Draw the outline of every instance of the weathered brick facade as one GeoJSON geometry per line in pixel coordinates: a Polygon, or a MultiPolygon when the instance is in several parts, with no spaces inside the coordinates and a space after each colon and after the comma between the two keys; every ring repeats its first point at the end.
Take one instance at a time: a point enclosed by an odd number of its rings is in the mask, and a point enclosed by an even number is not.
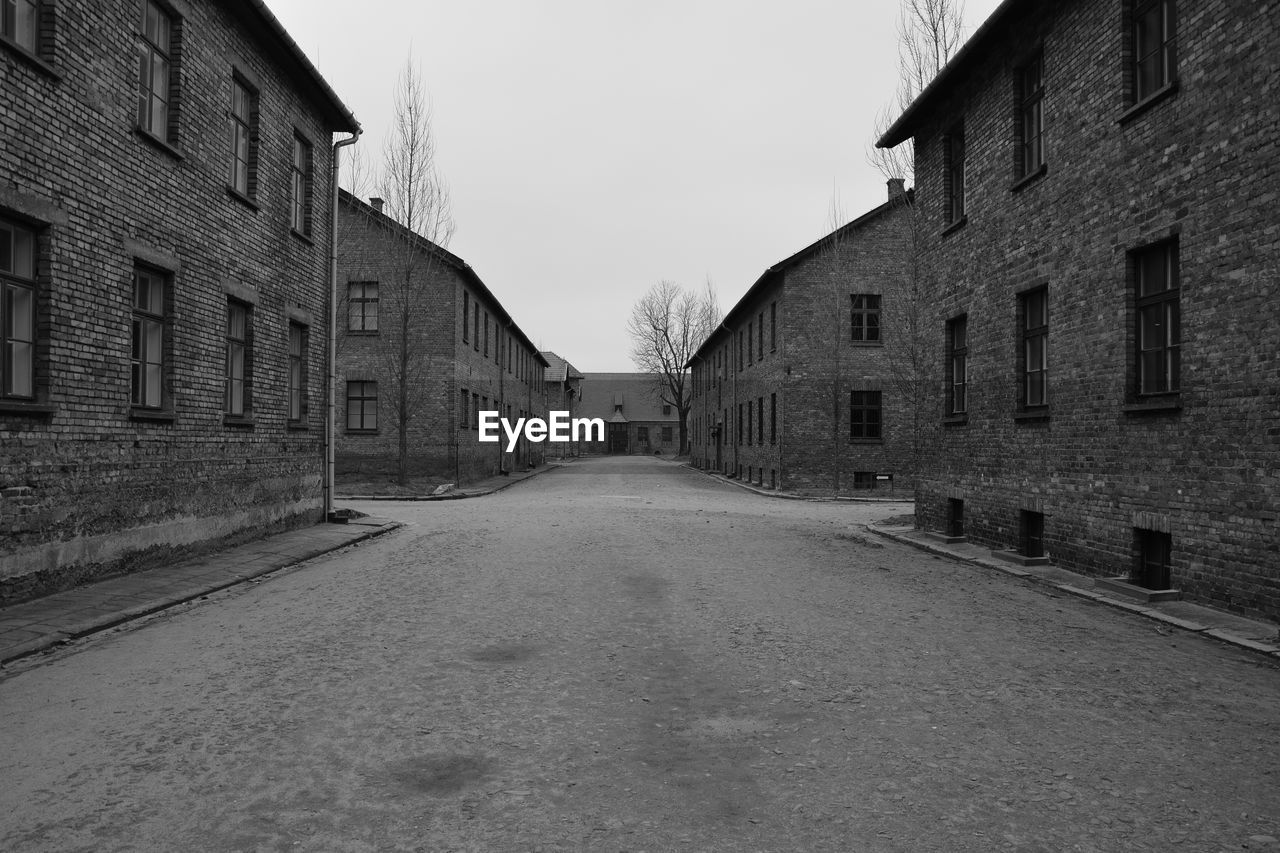
{"type": "Polygon", "coordinates": [[[1002,6],[882,140],[883,145],[914,138],[918,203],[927,213],[922,263],[930,283],[933,375],[943,423],[918,493],[918,522],[940,531],[956,509],[969,540],[1025,554],[1042,549],[1056,563],[1097,575],[1126,577],[1141,587],[1172,586],[1191,598],[1256,615],[1280,619],[1280,351],[1273,332],[1280,318],[1280,106],[1280,7],[1273,2],[1080,0],[1051,4],[1009,1],[1002,6]],[[964,318],[963,370],[953,365],[951,331],[964,318]],[[953,402],[957,376],[966,387],[959,411],[953,402]],[[1039,136],[1043,149],[1020,145],[1039,136]],[[959,208],[948,203],[963,186],[959,208]]]}
{"type": "Polygon", "coordinates": [[[370,205],[341,190],[339,201],[339,290],[337,372],[339,390],[335,466],[337,473],[392,474],[398,470],[401,423],[407,432],[409,474],[436,476],[460,484],[543,463],[546,445],[521,439],[514,452],[506,452],[507,441],[480,443],[477,412],[496,409],[513,424],[518,417],[546,417],[545,359],[468,264],[444,249],[408,231],[370,205]],[[409,377],[401,403],[398,375],[409,377]]]}
{"type": "Polygon", "coordinates": [[[332,132],[356,132],[356,122],[260,3],[169,0],[165,3],[60,1],[42,3],[35,29],[0,41],[0,68],[5,90],[0,129],[0,281],[6,288],[0,422],[0,601],[17,600],[151,560],[173,549],[321,519],[332,132]],[[240,87],[244,131],[239,189],[235,189],[228,129],[235,80],[240,87]],[[149,95],[140,98],[140,52],[147,57],[149,95]]]}
{"type": "Polygon", "coordinates": [[[693,394],[689,423],[693,464],[767,487],[808,494],[901,494],[911,489],[915,438],[913,410],[919,396],[918,385],[908,382],[909,314],[913,310],[907,261],[913,216],[910,196],[892,181],[889,201],[767,270],[728,313],[721,327],[702,345],[691,361],[693,394]]]}
{"type": "MultiPolygon", "coordinates": [[[[579,408],[581,400],[583,375],[564,359],[551,351],[542,351],[542,355],[548,364],[545,374],[548,411],[566,411],[571,419],[579,416],[579,408]]],[[[556,458],[563,459],[579,455],[580,451],[577,443],[569,442],[546,443],[544,452],[547,458],[556,458]]]]}

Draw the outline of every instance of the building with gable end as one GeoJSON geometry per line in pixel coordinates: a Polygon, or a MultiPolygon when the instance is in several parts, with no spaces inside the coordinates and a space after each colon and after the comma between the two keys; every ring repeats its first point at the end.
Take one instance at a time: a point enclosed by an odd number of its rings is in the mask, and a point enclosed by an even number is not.
{"type": "Polygon", "coordinates": [[[1280,319],[1280,236],[1275,213],[1280,181],[1280,7],[1229,0],[1076,0],[1051,4],[1006,0],[878,142],[882,147],[914,142],[918,204],[924,214],[921,263],[930,288],[931,359],[942,417],[918,490],[919,525],[988,546],[1015,561],[1053,561],[1141,597],[1165,591],[1254,615],[1280,619],[1280,357],[1273,332],[1280,319]]]}
{"type": "Polygon", "coordinates": [[[110,3],[64,1],[7,4],[0,34],[0,69],[5,89],[0,156],[0,508],[0,602],[20,600],[198,546],[322,519],[333,133],[358,134],[358,123],[264,5],[256,0],[175,0],[110,3]]]}
{"type": "Polygon", "coordinates": [[[581,399],[577,414],[579,418],[601,418],[605,423],[604,441],[581,442],[581,453],[592,454],[675,455],[679,450],[679,412],[675,407],[662,402],[660,377],[654,374],[636,373],[585,373],[582,380],[581,399]]]}

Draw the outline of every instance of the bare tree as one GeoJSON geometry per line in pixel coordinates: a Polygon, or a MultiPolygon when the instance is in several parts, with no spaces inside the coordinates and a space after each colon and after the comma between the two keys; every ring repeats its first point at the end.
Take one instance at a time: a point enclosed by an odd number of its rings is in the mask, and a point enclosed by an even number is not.
{"type": "Polygon", "coordinates": [[[675,407],[679,415],[679,446],[681,455],[688,452],[688,434],[687,425],[692,389],[685,367],[699,347],[720,324],[722,316],[716,295],[709,279],[702,291],[687,291],[675,282],[664,280],[653,286],[634,306],[627,327],[631,342],[631,358],[639,371],[657,376],[657,393],[661,402],[675,407]]]}
{"type": "Polygon", "coordinates": [[[914,156],[910,146],[904,144],[891,149],[876,148],[874,142],[880,138],[942,69],[963,43],[964,0],[902,0],[898,25],[899,51],[899,76],[898,87],[891,102],[879,113],[868,150],[868,160],[886,179],[903,178],[909,184],[914,184],[914,156]]]}
{"type": "Polygon", "coordinates": [[[349,272],[366,275],[377,282],[380,320],[375,345],[380,380],[391,386],[386,405],[397,433],[397,479],[403,484],[409,476],[409,428],[426,402],[429,365],[426,352],[414,343],[415,334],[427,324],[430,310],[430,279],[441,258],[438,250],[447,247],[454,229],[449,192],[436,167],[436,150],[427,95],[418,70],[409,58],[394,89],[392,124],[384,140],[380,173],[374,181],[363,158],[351,158],[348,177],[353,195],[373,184],[381,194],[380,209],[369,209],[360,221],[351,222],[340,236],[349,272]]]}

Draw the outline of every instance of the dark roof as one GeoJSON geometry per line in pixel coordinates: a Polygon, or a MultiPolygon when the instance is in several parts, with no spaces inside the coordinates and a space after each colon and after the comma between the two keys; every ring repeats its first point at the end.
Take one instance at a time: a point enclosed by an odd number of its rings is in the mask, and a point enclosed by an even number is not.
{"type": "Polygon", "coordinates": [[[305,95],[321,107],[331,129],[355,134],[360,132],[360,125],[351,112],[342,102],[278,20],[262,0],[226,0],[228,6],[283,66],[293,81],[305,95]]]}
{"type": "Polygon", "coordinates": [[[591,418],[597,417],[614,422],[662,422],[677,423],[679,418],[678,411],[673,405],[671,414],[663,415],[657,374],[637,373],[585,373],[581,384],[580,399],[576,416],[591,418]],[[621,404],[621,418],[616,417],[618,404],[621,404]]]}
{"type": "Polygon", "coordinates": [[[376,210],[344,189],[339,189],[339,205],[345,205],[357,213],[366,217],[369,222],[402,234],[411,234],[420,249],[436,257],[454,269],[491,303],[497,316],[537,357],[544,367],[550,366],[539,350],[521,329],[468,263],[439,245],[418,234],[410,231],[390,217],[376,210]]]}
{"type": "Polygon", "coordinates": [[[892,148],[912,137],[929,112],[954,93],[965,77],[977,64],[989,58],[1000,39],[1003,25],[1017,15],[1046,0],[1004,0],[899,117],[875,144],[881,148],[892,148]]]}
{"type": "Polygon", "coordinates": [[[577,371],[572,365],[552,351],[541,351],[541,355],[548,362],[548,367],[544,372],[544,381],[553,382],[561,383],[582,378],[582,374],[577,371]]]}
{"type": "Polygon", "coordinates": [[[822,251],[834,239],[840,239],[869,223],[890,210],[905,204],[911,204],[914,199],[914,190],[910,190],[867,212],[783,260],[771,266],[758,278],[725,316],[720,327],[711,333],[689,360],[685,367],[689,367],[697,360],[703,357],[705,351],[712,348],[712,342],[717,339],[722,331],[726,331],[746,312],[746,308],[758,294],[777,282],[779,276],[789,268],[822,251]]]}

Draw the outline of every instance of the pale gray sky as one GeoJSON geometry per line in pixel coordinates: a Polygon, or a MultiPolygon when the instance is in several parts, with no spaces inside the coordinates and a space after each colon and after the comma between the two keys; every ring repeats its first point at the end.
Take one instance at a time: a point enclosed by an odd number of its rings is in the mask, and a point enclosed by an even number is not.
{"type": "MultiPolygon", "coordinates": [[[[392,85],[411,54],[431,95],[439,167],[450,187],[458,229],[449,248],[470,263],[533,341],[587,371],[632,371],[624,325],[632,305],[653,283],[666,278],[697,289],[709,276],[726,311],[768,267],[829,232],[833,197],[849,220],[882,202],[886,192],[882,177],[866,162],[866,149],[878,111],[891,99],[897,81],[896,0],[407,0],[369,0],[357,6],[332,0],[267,0],[269,6],[362,124],[364,156],[372,165],[381,160],[382,140],[390,120],[392,85]]],[[[966,0],[966,33],[972,33],[999,0],[966,0]]]]}

